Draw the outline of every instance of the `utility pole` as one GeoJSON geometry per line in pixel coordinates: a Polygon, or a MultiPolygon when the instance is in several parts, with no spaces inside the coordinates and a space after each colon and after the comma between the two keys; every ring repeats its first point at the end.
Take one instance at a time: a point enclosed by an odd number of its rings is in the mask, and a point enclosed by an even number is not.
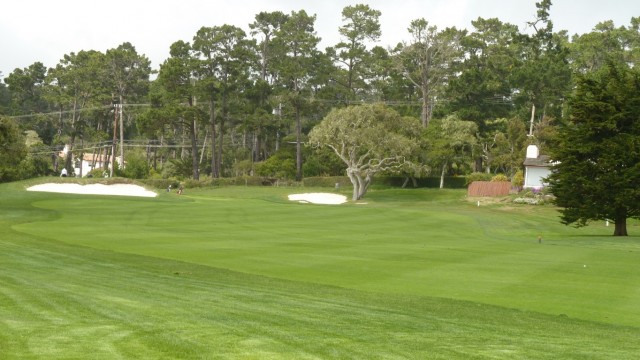
{"type": "Polygon", "coordinates": [[[119,98],[119,103],[116,107],[116,113],[118,114],[120,122],[120,164],[119,164],[121,169],[124,169],[125,165],[124,164],[124,131],[122,111],[123,102],[122,95],[120,95],[119,98]]]}
{"type": "Polygon", "coordinates": [[[530,123],[530,127],[528,136],[530,137],[533,136],[533,129],[535,113],[535,104],[533,104],[532,107],[530,123]]]}
{"type": "Polygon", "coordinates": [[[114,107],[114,119],[112,147],[111,161],[110,172],[110,176],[108,177],[113,177],[114,173],[115,160],[116,154],[117,133],[118,115],[118,108],[119,98],[114,98],[112,102],[114,107]]]}

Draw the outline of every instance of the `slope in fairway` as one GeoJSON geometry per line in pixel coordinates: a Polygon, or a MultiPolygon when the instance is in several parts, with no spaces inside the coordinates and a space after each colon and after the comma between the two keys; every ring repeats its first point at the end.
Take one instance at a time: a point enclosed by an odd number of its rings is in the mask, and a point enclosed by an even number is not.
{"type": "Polygon", "coordinates": [[[547,208],[506,208],[503,204],[478,208],[462,200],[462,192],[384,190],[371,193],[366,205],[319,206],[290,203],[287,189],[237,188],[191,191],[183,198],[164,194],[157,199],[135,199],[49,194],[24,194],[5,184],[0,209],[0,260],[7,271],[0,272],[0,358],[81,358],[90,353],[95,358],[417,358],[466,359],[559,358],[632,359],[637,355],[638,313],[638,237],[613,242],[606,228],[571,229],[557,224],[554,210],[547,208]],[[535,240],[543,228],[543,245],[535,240]]]}

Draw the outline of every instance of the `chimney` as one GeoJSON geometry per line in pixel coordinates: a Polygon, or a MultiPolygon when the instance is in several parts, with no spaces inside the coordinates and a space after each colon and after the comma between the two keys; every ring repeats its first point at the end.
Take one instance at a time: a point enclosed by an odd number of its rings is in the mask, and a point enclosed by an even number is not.
{"type": "Polygon", "coordinates": [[[539,150],[537,146],[535,145],[530,145],[527,147],[526,154],[526,158],[532,158],[534,159],[539,157],[539,150]]]}

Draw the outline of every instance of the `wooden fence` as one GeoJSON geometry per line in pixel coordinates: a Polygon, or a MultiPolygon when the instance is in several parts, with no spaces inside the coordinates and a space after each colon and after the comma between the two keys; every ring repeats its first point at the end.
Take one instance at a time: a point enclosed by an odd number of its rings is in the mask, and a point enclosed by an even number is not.
{"type": "Polygon", "coordinates": [[[509,194],[511,189],[511,183],[506,181],[495,182],[485,181],[474,181],[469,185],[468,190],[468,197],[484,197],[505,196],[509,194]]]}

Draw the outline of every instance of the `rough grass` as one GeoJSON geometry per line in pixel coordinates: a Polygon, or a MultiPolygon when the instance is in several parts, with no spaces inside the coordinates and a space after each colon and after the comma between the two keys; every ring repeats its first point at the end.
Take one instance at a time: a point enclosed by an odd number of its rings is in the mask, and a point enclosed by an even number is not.
{"type": "MultiPolygon", "coordinates": [[[[0,358],[193,359],[205,358],[284,359],[351,358],[479,359],[556,358],[633,359],[640,350],[637,340],[640,323],[639,238],[613,239],[602,223],[581,230],[559,225],[553,208],[469,203],[461,191],[413,190],[378,190],[369,194],[366,205],[322,206],[287,202],[286,195],[301,189],[231,187],[218,189],[188,190],[184,196],[163,193],[155,199],[27,193],[22,183],[0,185],[0,335],[0,358]]],[[[638,223],[632,223],[631,234],[638,231],[638,223]]]]}

